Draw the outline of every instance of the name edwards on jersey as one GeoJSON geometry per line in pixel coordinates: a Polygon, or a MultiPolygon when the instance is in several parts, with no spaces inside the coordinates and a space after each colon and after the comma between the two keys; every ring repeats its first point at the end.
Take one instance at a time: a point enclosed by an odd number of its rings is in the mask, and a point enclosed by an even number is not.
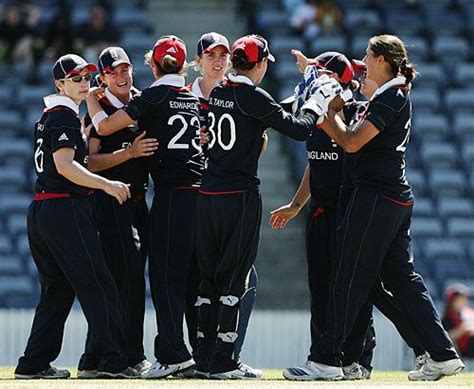
{"type": "Polygon", "coordinates": [[[194,102],[176,101],[169,101],[169,105],[171,109],[190,110],[199,110],[200,105],[199,102],[194,102]]]}

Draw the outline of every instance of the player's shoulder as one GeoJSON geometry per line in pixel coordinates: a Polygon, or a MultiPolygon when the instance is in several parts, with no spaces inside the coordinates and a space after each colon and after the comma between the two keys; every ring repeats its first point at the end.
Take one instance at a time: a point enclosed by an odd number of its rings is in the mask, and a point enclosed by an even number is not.
{"type": "Polygon", "coordinates": [[[165,85],[156,85],[158,86],[153,86],[146,88],[141,91],[137,91],[131,100],[139,98],[151,104],[156,104],[160,102],[165,99],[168,95],[170,91],[169,86],[165,85]]]}
{"type": "Polygon", "coordinates": [[[390,108],[395,111],[400,111],[406,107],[409,101],[409,92],[407,88],[403,86],[394,86],[396,87],[389,88],[383,92],[374,97],[371,103],[375,105],[381,104],[390,108]]]}
{"type": "Polygon", "coordinates": [[[81,126],[80,120],[73,110],[67,107],[58,106],[51,109],[45,110],[44,113],[46,115],[45,126],[49,129],[59,128],[64,127],[76,128],[81,126]]]}

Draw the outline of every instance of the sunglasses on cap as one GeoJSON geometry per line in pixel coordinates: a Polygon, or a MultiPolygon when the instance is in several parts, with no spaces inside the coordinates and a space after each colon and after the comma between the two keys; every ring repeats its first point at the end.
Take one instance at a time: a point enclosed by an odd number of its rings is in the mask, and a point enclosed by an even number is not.
{"type": "Polygon", "coordinates": [[[73,82],[75,83],[79,83],[83,80],[87,81],[87,82],[91,81],[92,77],[92,76],[90,73],[86,73],[88,74],[82,76],[78,75],[71,77],[60,79],[60,81],[64,81],[68,80],[73,82]]]}

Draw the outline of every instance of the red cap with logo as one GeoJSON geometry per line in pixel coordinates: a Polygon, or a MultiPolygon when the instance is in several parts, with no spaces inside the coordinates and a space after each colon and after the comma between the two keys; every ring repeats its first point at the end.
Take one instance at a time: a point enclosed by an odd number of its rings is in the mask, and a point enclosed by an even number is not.
{"type": "Polygon", "coordinates": [[[258,62],[266,58],[272,62],[276,62],[274,56],[270,53],[267,40],[262,37],[258,35],[254,34],[242,37],[235,41],[232,47],[231,51],[232,55],[238,50],[242,50],[250,63],[258,62]]]}
{"type": "Polygon", "coordinates": [[[185,43],[181,39],[173,35],[161,37],[155,44],[153,51],[153,59],[157,62],[161,62],[161,61],[165,55],[170,55],[176,59],[179,66],[183,65],[186,59],[187,52],[185,43]]]}

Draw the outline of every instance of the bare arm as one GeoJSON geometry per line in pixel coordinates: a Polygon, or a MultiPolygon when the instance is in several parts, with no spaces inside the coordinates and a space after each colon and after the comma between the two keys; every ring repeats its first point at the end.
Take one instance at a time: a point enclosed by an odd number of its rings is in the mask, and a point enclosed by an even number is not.
{"type": "Polygon", "coordinates": [[[307,166],[298,188],[298,189],[290,203],[279,208],[271,212],[271,216],[269,222],[273,229],[280,229],[285,227],[288,222],[298,215],[300,211],[308,201],[310,198],[310,187],[309,183],[310,169],[308,164],[307,166]]]}
{"type": "MultiPolygon", "coordinates": [[[[96,127],[97,133],[100,135],[110,135],[136,122],[130,118],[130,116],[122,109],[116,110],[116,112],[109,116],[105,115],[106,117],[100,121],[96,127]]],[[[104,112],[97,99],[97,98],[102,92],[102,88],[99,88],[92,90],[87,99],[87,104],[89,115],[93,121],[96,114],[100,112],[104,112]]]]}
{"type": "Polygon", "coordinates": [[[111,181],[90,172],[85,168],[74,160],[75,150],[72,148],[61,148],[53,153],[53,157],[58,173],[60,174],[75,184],[90,188],[103,190],[110,195],[116,198],[120,204],[124,203],[130,196],[130,192],[128,187],[126,184],[116,181],[111,181]]]}
{"type": "Polygon", "coordinates": [[[320,126],[326,133],[332,139],[347,152],[352,153],[356,152],[362,148],[366,144],[379,133],[379,130],[370,122],[366,120],[361,121],[353,130],[349,130],[342,120],[335,111],[329,110],[326,118],[320,126]]]}
{"type": "Polygon", "coordinates": [[[88,169],[92,172],[96,172],[105,170],[121,164],[133,158],[152,156],[158,147],[158,141],[154,138],[150,138],[144,139],[146,132],[142,132],[134,141],[131,147],[118,150],[112,153],[99,154],[100,148],[101,140],[96,138],[89,138],[89,154],[88,169]]]}

